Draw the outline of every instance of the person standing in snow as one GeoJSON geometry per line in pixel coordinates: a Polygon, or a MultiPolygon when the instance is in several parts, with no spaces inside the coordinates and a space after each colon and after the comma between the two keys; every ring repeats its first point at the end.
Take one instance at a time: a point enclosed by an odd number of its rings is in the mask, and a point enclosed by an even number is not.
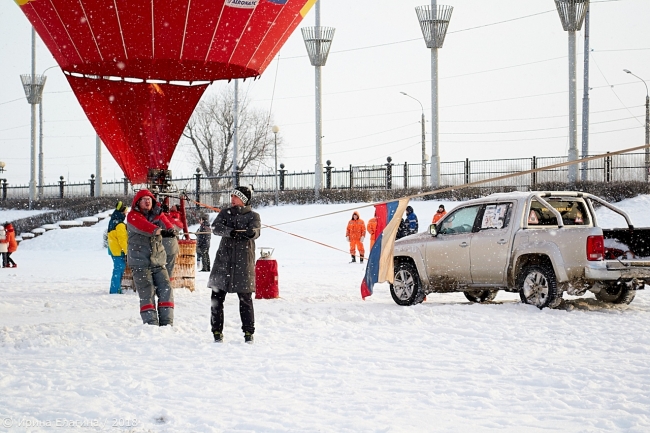
{"type": "Polygon", "coordinates": [[[366,232],[366,229],[364,221],[360,219],[358,212],[354,211],[351,219],[348,223],[346,231],[346,238],[350,244],[351,263],[356,261],[356,251],[358,250],[360,257],[360,263],[363,263],[365,251],[363,244],[366,232]]]}
{"type": "Polygon", "coordinates": [[[438,209],[436,213],[434,214],[432,222],[434,224],[438,223],[446,214],[447,213],[443,204],[440,204],[438,209]]]}
{"type": "Polygon", "coordinates": [[[418,223],[418,219],[411,206],[407,206],[406,213],[407,235],[417,234],[419,226],[418,223]]]}
{"type": "Polygon", "coordinates": [[[239,308],[245,342],[252,344],[254,340],[253,335],[255,331],[252,295],[255,291],[255,240],[260,236],[261,222],[260,215],[252,210],[250,203],[252,196],[252,190],[246,187],[237,187],[231,194],[231,207],[221,210],[212,224],[212,232],[221,238],[207,286],[212,289],[211,302],[211,328],[215,342],[223,342],[224,308],[223,304],[227,293],[237,293],[239,300],[239,308]]]}
{"type": "Polygon", "coordinates": [[[173,293],[166,267],[167,258],[162,242],[162,238],[176,237],[174,229],[168,229],[171,225],[154,196],[149,190],[143,189],[136,194],[133,200],[131,209],[127,217],[128,249],[127,262],[133,273],[134,284],[140,297],[140,312],[143,323],[162,326],[173,325],[173,312],[174,306],[173,293]],[[156,306],[156,295],[159,301],[156,306]]]}
{"type": "Polygon", "coordinates": [[[209,219],[207,214],[201,214],[199,221],[200,225],[196,237],[197,242],[196,246],[197,250],[197,255],[202,264],[202,268],[200,272],[210,272],[210,262],[209,251],[211,240],[211,229],[209,223],[209,219]]]}
{"type": "Polygon", "coordinates": [[[121,293],[121,283],[122,277],[126,268],[128,235],[125,221],[127,209],[126,205],[122,201],[118,201],[109,221],[107,238],[108,240],[108,249],[114,265],[111,280],[109,294],[116,294],[121,293]]]}
{"type": "Polygon", "coordinates": [[[11,254],[15,252],[17,249],[18,244],[16,240],[14,227],[11,223],[7,223],[3,226],[6,232],[6,237],[8,244],[7,253],[5,253],[6,261],[6,267],[12,267],[14,268],[18,266],[11,257],[11,254]]]}
{"type": "Polygon", "coordinates": [[[373,245],[376,239],[376,231],[377,227],[376,212],[375,214],[369,221],[367,225],[367,231],[370,235],[370,250],[372,250],[373,245]]]}
{"type": "Polygon", "coordinates": [[[4,225],[0,225],[0,255],[2,259],[2,267],[4,268],[8,267],[7,257],[8,249],[8,242],[9,242],[6,235],[6,231],[4,227],[4,225]]]}

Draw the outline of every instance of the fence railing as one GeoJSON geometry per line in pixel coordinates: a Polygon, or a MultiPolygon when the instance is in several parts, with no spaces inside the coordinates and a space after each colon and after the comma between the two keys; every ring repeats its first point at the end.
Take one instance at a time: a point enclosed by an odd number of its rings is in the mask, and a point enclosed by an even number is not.
{"type": "MultiPolygon", "coordinates": [[[[537,184],[547,182],[567,182],[568,167],[548,169],[543,168],[568,161],[566,156],[502,159],[441,162],[441,185],[456,186],[529,170],[541,169],[537,172],[484,183],[482,187],[510,187],[522,191],[535,190],[537,184]]],[[[388,158],[386,164],[370,166],[355,166],[339,169],[327,165],[323,170],[324,189],[358,189],[377,190],[409,188],[419,189],[428,182],[428,176],[422,177],[422,164],[395,164],[388,158]]],[[[645,153],[629,153],[608,156],[579,164],[580,179],[585,172],[587,180],[605,182],[632,181],[648,181],[645,153]]],[[[207,176],[197,173],[193,177],[172,179],[173,186],[179,190],[183,190],[199,202],[214,206],[220,205],[224,199],[223,195],[233,188],[233,176],[207,176]]],[[[91,176],[87,183],[68,183],[61,177],[57,184],[45,185],[37,189],[38,196],[43,198],[68,197],[96,197],[95,179],[91,176]]],[[[282,163],[277,174],[278,188],[282,191],[309,190],[315,186],[314,172],[288,172],[282,163]]],[[[253,185],[256,192],[274,192],[276,183],[276,173],[253,174],[239,173],[236,183],[240,185],[253,185]]],[[[29,187],[25,185],[11,185],[3,178],[0,187],[2,200],[29,197],[29,187]]],[[[125,196],[130,194],[131,186],[126,179],[122,181],[102,182],[102,195],[125,196]]],[[[426,164],[424,172],[429,173],[430,164],[426,164]]]]}

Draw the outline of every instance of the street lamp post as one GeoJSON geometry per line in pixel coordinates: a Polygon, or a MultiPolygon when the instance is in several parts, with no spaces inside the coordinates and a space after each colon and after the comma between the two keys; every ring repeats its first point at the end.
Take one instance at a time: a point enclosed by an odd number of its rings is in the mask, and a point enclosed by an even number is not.
{"type": "MultiPolygon", "coordinates": [[[[568,32],[569,70],[569,142],[568,161],[575,161],[578,159],[577,138],[577,97],[576,74],[576,32],[581,29],[589,4],[589,0],[555,0],[556,7],[564,30],[568,32]]],[[[573,184],[577,181],[578,165],[574,164],[568,167],[568,183],[573,184]]]]}
{"type": "Polygon", "coordinates": [[[29,204],[29,209],[33,209],[33,203],[36,197],[36,105],[41,102],[42,91],[45,81],[45,77],[36,74],[35,70],[36,54],[35,44],[36,36],[34,28],[32,28],[32,63],[31,74],[25,74],[21,75],[21,79],[27,100],[31,107],[31,141],[30,164],[29,204]]]}
{"type": "Polygon", "coordinates": [[[278,176],[277,153],[277,134],[280,129],[277,125],[272,126],[272,131],[274,134],[274,149],[275,169],[274,173],[275,185],[275,205],[277,206],[279,201],[279,197],[278,176]]]}
{"type": "MultiPolygon", "coordinates": [[[[645,106],[646,110],[645,125],[645,145],[648,146],[650,145],[650,95],[646,81],[636,75],[629,70],[624,69],[624,73],[625,72],[635,77],[643,82],[646,88],[646,101],[645,106]]],[[[646,183],[649,179],[650,163],[650,148],[646,146],[645,151],[645,174],[644,174],[646,183]]]]}
{"type": "Polygon", "coordinates": [[[423,189],[427,184],[426,179],[427,174],[426,171],[426,149],[425,126],[425,116],[423,106],[419,100],[411,96],[404,92],[399,92],[402,94],[416,101],[420,104],[421,108],[421,143],[422,147],[421,152],[422,174],[422,185],[423,189]]]}
{"type": "Polygon", "coordinates": [[[453,10],[453,7],[449,6],[437,5],[437,0],[431,0],[431,6],[428,5],[416,7],[416,12],[427,48],[431,49],[431,98],[432,104],[431,108],[432,112],[431,121],[432,152],[431,159],[431,187],[438,188],[441,181],[439,147],[438,96],[438,49],[442,48],[453,10]]]}
{"type": "MultiPolygon", "coordinates": [[[[1,191],[2,191],[0,196],[2,201],[6,201],[7,181],[5,178],[0,178],[0,185],[1,191]]],[[[4,170],[6,165],[4,161],[0,161],[0,174],[4,173],[4,170]]]]}
{"type": "MultiPolygon", "coordinates": [[[[39,143],[38,166],[38,194],[39,200],[43,198],[44,172],[44,164],[43,143],[43,139],[44,135],[43,130],[43,101],[41,95],[41,100],[39,106],[39,143]]],[[[40,91],[43,92],[45,83],[47,78],[45,74],[48,70],[59,67],[55,65],[45,69],[41,75],[43,77],[43,89],[40,91]]]]}
{"type": "Polygon", "coordinates": [[[329,27],[321,27],[320,22],[320,2],[316,2],[315,7],[315,26],[302,28],[301,30],[303,38],[309,57],[311,65],[315,67],[315,93],[316,129],[315,133],[316,143],[315,184],[315,197],[318,198],[322,187],[323,166],[322,161],[322,88],[321,67],[325,66],[334,35],[336,29],[329,27]]]}

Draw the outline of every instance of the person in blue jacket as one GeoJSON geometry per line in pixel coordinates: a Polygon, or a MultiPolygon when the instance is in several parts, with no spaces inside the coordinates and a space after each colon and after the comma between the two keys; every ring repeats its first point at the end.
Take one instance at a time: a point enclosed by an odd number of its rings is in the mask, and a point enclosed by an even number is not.
{"type": "Polygon", "coordinates": [[[411,206],[407,206],[406,211],[407,235],[410,235],[418,233],[418,219],[411,206]]]}

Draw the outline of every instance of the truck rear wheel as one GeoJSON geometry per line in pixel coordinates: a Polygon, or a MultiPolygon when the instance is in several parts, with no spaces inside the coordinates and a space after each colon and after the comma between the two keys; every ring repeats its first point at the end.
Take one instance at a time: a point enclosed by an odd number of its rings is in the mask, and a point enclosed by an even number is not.
{"type": "Polygon", "coordinates": [[[520,272],[517,279],[517,288],[519,289],[520,297],[523,303],[534,305],[540,309],[556,306],[561,299],[558,295],[556,277],[553,270],[549,265],[540,264],[525,266],[520,272]]]}
{"type": "Polygon", "coordinates": [[[467,291],[463,292],[465,296],[470,302],[479,303],[483,303],[492,301],[497,295],[498,290],[485,290],[481,291],[467,291]]]}
{"type": "Polygon", "coordinates": [[[595,293],[595,296],[599,301],[611,304],[630,304],[635,297],[636,291],[632,289],[628,283],[622,281],[617,283],[610,284],[603,288],[599,293],[595,293]]]}
{"type": "Polygon", "coordinates": [[[408,306],[421,303],[425,296],[422,290],[420,279],[415,266],[407,262],[401,262],[395,267],[394,274],[394,282],[390,286],[391,295],[396,304],[403,306],[408,306]]]}

